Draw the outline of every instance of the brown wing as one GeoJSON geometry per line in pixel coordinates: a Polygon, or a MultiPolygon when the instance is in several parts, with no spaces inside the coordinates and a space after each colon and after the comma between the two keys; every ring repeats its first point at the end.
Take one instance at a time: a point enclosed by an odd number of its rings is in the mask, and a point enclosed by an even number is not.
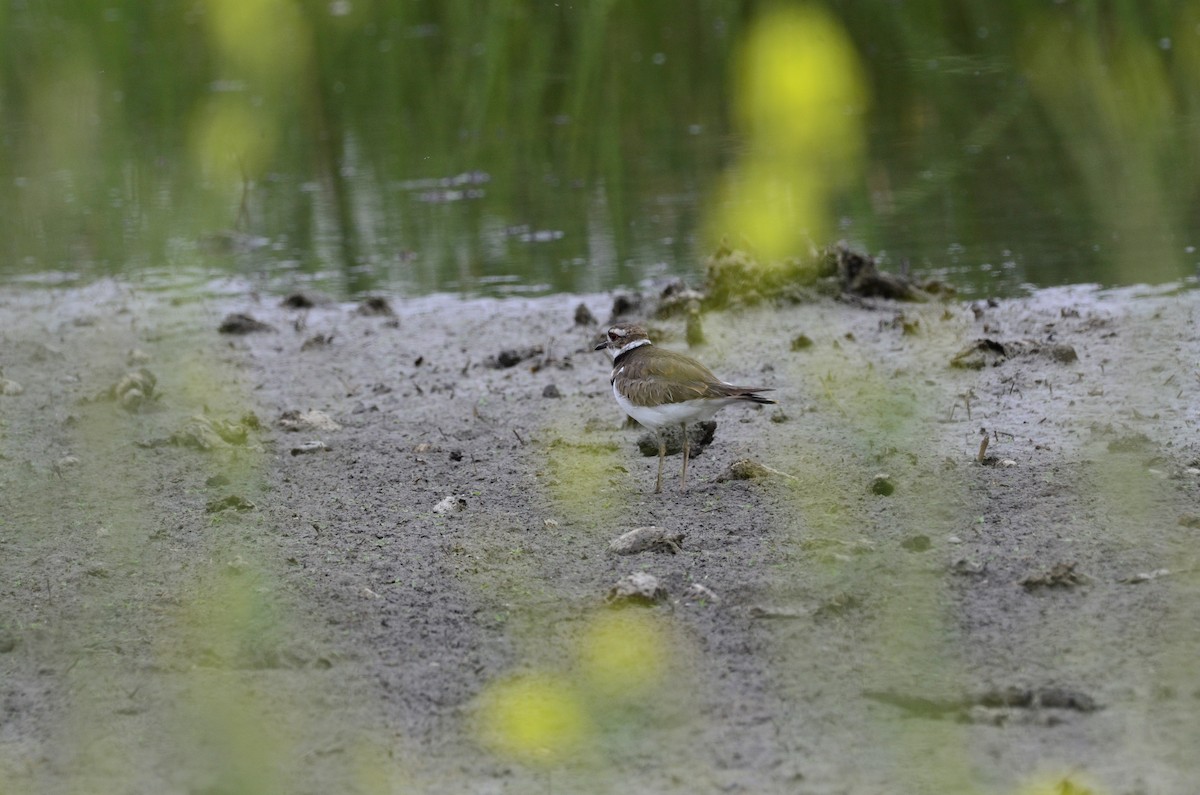
{"type": "Polygon", "coordinates": [[[631,403],[641,406],[681,402],[700,398],[749,397],[750,393],[763,390],[729,385],[719,380],[710,370],[689,357],[670,351],[647,346],[639,359],[626,365],[624,393],[631,403]]]}

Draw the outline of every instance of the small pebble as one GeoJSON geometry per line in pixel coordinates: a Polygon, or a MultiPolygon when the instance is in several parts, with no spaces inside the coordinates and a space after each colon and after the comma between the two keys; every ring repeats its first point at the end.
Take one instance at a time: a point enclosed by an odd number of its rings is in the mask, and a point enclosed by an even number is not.
{"type": "Polygon", "coordinates": [[[323,441],[317,440],[312,440],[303,443],[291,449],[291,455],[295,456],[320,452],[328,450],[328,446],[323,441]]]}
{"type": "Polygon", "coordinates": [[[645,572],[637,572],[620,579],[610,590],[606,598],[609,604],[628,603],[649,605],[665,600],[667,596],[667,592],[659,583],[657,578],[645,572]]]}
{"type": "Polygon", "coordinates": [[[457,495],[451,495],[444,498],[435,505],[433,509],[434,513],[441,515],[446,515],[463,511],[467,508],[467,503],[464,497],[457,495]]]}

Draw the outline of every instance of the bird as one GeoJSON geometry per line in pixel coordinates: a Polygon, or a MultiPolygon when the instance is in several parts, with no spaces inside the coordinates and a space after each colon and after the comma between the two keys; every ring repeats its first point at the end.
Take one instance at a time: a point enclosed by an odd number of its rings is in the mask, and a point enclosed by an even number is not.
{"type": "Polygon", "coordinates": [[[603,341],[594,350],[606,350],[614,358],[610,381],[615,400],[624,412],[657,435],[659,444],[659,459],[655,493],[661,493],[665,442],[663,430],[672,426],[679,426],[683,435],[683,460],[680,491],[685,491],[689,449],[686,425],[711,419],[719,410],[734,403],[775,404],[775,401],[757,393],[774,390],[768,387],[737,386],[719,379],[701,363],[685,355],[654,346],[644,326],[630,324],[610,326],[603,341]]]}

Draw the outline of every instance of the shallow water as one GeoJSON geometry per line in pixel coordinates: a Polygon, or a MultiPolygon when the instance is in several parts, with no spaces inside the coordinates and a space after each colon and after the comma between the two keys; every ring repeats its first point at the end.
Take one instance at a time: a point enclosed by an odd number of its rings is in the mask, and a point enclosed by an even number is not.
{"type": "Polygon", "coordinates": [[[1083,282],[1105,285],[1172,282],[1197,275],[1200,168],[1193,145],[1200,93],[1200,15],[1164,1],[1125,11],[1006,9],[1003,16],[971,3],[937,2],[938,14],[829,3],[826,17],[849,45],[843,61],[782,62],[779,90],[764,101],[786,106],[788,90],[828,91],[848,72],[861,72],[862,102],[834,96],[797,126],[801,137],[828,119],[852,116],[842,135],[861,139],[861,152],[839,162],[829,140],[802,162],[768,152],[774,198],[762,203],[745,184],[763,142],[746,106],[754,83],[738,70],[768,12],[736,1],[642,6],[453,2],[266,4],[272,14],[231,16],[221,4],[187,11],[127,1],[69,11],[17,3],[0,18],[0,231],[0,277],[61,285],[118,273],[149,286],[177,286],[223,273],[240,275],[270,293],[308,287],[349,299],[366,293],[498,295],[595,292],[675,275],[697,280],[720,238],[751,249],[762,243],[749,229],[721,222],[725,209],[745,205],[752,216],[795,212],[795,251],[843,238],[880,256],[885,266],[947,279],[969,295],[1018,295],[1033,287],[1083,282]],[[805,216],[803,199],[813,183],[822,183],[816,210],[805,216]]]}

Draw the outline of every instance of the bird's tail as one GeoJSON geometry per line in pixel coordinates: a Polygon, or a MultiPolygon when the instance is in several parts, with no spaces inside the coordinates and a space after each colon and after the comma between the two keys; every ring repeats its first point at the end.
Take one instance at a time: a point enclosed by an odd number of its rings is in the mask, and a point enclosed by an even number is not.
{"type": "Polygon", "coordinates": [[[772,388],[735,387],[730,391],[730,396],[739,399],[762,404],[776,404],[777,401],[762,396],[756,393],[767,391],[773,391],[772,388]]]}
{"type": "Polygon", "coordinates": [[[743,399],[762,404],[775,404],[778,402],[754,393],[749,393],[742,396],[743,399]]]}

